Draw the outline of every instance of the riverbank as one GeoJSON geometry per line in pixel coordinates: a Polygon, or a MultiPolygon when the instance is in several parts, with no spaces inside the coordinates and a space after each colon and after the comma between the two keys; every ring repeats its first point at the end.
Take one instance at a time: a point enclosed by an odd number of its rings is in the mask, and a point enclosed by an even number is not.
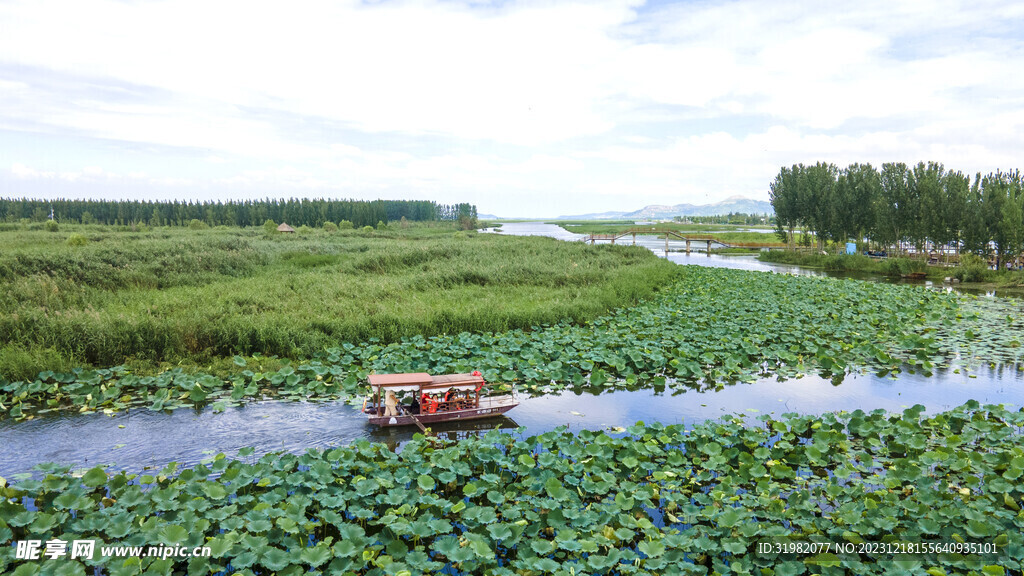
{"type": "Polygon", "coordinates": [[[861,272],[896,278],[914,276],[940,283],[954,281],[964,287],[978,290],[997,289],[1004,291],[1019,291],[1020,295],[1024,295],[1024,271],[991,270],[981,258],[965,256],[957,266],[930,265],[919,259],[894,257],[884,258],[875,258],[859,254],[827,254],[780,250],[761,252],[757,259],[763,262],[794,265],[833,272],[861,272]]]}

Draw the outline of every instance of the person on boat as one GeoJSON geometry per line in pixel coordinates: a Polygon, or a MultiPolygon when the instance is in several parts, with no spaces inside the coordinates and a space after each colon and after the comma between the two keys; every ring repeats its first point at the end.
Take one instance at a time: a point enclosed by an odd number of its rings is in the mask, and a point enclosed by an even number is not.
{"type": "Polygon", "coordinates": [[[407,407],[407,411],[411,414],[420,414],[420,407],[419,400],[414,394],[407,407]]]}
{"type": "Polygon", "coordinates": [[[397,409],[398,401],[393,391],[388,390],[386,394],[385,399],[385,417],[398,416],[399,414],[397,409]]]}
{"type": "Polygon", "coordinates": [[[430,395],[423,393],[420,404],[421,413],[435,413],[439,407],[439,403],[436,394],[430,395]]]}

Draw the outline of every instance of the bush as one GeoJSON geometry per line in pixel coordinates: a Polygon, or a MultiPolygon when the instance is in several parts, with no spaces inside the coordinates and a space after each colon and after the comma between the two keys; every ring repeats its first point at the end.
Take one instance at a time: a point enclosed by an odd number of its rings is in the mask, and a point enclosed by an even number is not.
{"type": "Polygon", "coordinates": [[[329,233],[334,232],[338,230],[338,226],[332,222],[326,221],[323,225],[323,230],[329,233]]]}
{"type": "Polygon", "coordinates": [[[197,230],[206,229],[207,227],[206,223],[197,219],[193,219],[189,222],[188,227],[193,230],[197,230]]]}
{"type": "Polygon", "coordinates": [[[824,263],[824,269],[828,271],[839,272],[845,271],[848,269],[845,261],[845,257],[841,255],[832,255],[826,257],[824,263]]]}
{"type": "Polygon", "coordinates": [[[339,230],[349,230],[354,228],[353,222],[346,220],[341,220],[338,224],[339,230]]]}
{"type": "Polygon", "coordinates": [[[50,232],[57,232],[59,228],[57,221],[53,220],[47,220],[45,223],[45,229],[50,232]]]}
{"type": "Polygon", "coordinates": [[[264,232],[268,234],[272,234],[277,232],[277,225],[272,219],[267,219],[262,225],[264,232]]]}
{"type": "Polygon", "coordinates": [[[905,273],[904,269],[901,265],[901,262],[905,259],[897,258],[887,258],[881,265],[881,270],[883,274],[890,276],[899,276],[905,273]]]}
{"type": "Polygon", "coordinates": [[[926,273],[927,271],[927,263],[924,259],[915,258],[913,259],[908,259],[908,273],[915,273],[913,274],[926,273]]]}
{"type": "Polygon", "coordinates": [[[365,225],[362,229],[363,232],[373,232],[374,230],[375,229],[371,226],[367,225],[366,227],[365,225]]]}
{"type": "Polygon", "coordinates": [[[772,250],[762,252],[758,255],[758,259],[765,262],[799,265],[813,267],[824,267],[826,261],[829,257],[816,253],[811,253],[787,250],[772,250]]]}
{"type": "Polygon", "coordinates": [[[926,272],[927,268],[926,262],[920,259],[900,258],[888,258],[881,266],[883,273],[889,276],[901,276],[914,273],[921,273],[926,272]]]}
{"type": "Polygon", "coordinates": [[[302,235],[307,235],[313,232],[313,228],[307,225],[301,225],[296,229],[296,233],[302,235]]]}
{"type": "Polygon", "coordinates": [[[70,246],[82,246],[87,245],[89,241],[86,237],[82,235],[77,233],[73,233],[66,239],[66,244],[70,246]]]}
{"type": "Polygon", "coordinates": [[[829,271],[841,272],[844,271],[858,271],[871,269],[873,265],[873,261],[869,257],[859,254],[842,254],[824,257],[824,268],[829,271]]]}
{"type": "Polygon", "coordinates": [[[965,253],[960,255],[959,264],[954,270],[952,276],[963,282],[980,282],[985,281],[989,274],[987,262],[984,258],[972,253],[965,253]]]}

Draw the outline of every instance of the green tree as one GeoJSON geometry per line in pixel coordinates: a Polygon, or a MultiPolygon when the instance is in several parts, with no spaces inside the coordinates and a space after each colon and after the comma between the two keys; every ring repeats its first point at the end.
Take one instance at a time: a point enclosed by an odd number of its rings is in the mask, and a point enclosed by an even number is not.
{"type": "Polygon", "coordinates": [[[943,214],[942,218],[945,224],[942,232],[945,236],[933,236],[933,240],[943,246],[954,245],[959,252],[959,246],[968,208],[967,201],[970,189],[969,178],[961,172],[947,171],[942,181],[942,189],[943,201],[939,209],[943,214]]]}
{"type": "Polygon", "coordinates": [[[922,162],[917,164],[912,171],[911,178],[911,185],[914,190],[913,194],[919,204],[919,216],[910,228],[911,237],[919,251],[922,250],[927,239],[937,246],[950,242],[950,235],[948,229],[947,214],[942,208],[945,198],[943,183],[945,176],[945,168],[941,163],[930,162],[926,164],[922,162]]]}
{"type": "Polygon", "coordinates": [[[782,167],[770,186],[770,199],[776,218],[776,232],[781,240],[788,243],[792,249],[794,242],[794,231],[800,220],[798,201],[798,175],[803,166],[795,165],[791,168],[782,167]]]}
{"type": "Polygon", "coordinates": [[[819,249],[823,248],[824,242],[829,239],[838,240],[842,233],[832,208],[832,204],[835,200],[835,190],[838,173],[838,169],[835,165],[819,162],[812,166],[804,169],[800,179],[799,194],[801,209],[806,223],[816,235],[819,249]]]}
{"type": "Polygon", "coordinates": [[[981,188],[981,176],[979,172],[966,194],[965,209],[961,222],[961,238],[963,250],[987,258],[990,236],[985,217],[986,208],[981,188]]]}
{"type": "Polygon", "coordinates": [[[1022,197],[1020,171],[1006,172],[998,171],[983,178],[981,183],[984,205],[983,212],[991,241],[995,244],[997,265],[1002,265],[1007,256],[1017,256],[1024,248],[1024,212],[1021,205],[1022,197]]]}
{"type": "Polygon", "coordinates": [[[899,251],[916,212],[910,188],[910,174],[905,163],[884,163],[880,176],[880,192],[876,206],[877,223],[875,240],[886,246],[893,245],[899,251]]]}
{"type": "Polygon", "coordinates": [[[852,235],[859,243],[875,226],[875,208],[880,192],[880,174],[871,164],[861,164],[855,163],[847,167],[837,178],[835,199],[833,205],[833,219],[845,239],[852,235]]]}

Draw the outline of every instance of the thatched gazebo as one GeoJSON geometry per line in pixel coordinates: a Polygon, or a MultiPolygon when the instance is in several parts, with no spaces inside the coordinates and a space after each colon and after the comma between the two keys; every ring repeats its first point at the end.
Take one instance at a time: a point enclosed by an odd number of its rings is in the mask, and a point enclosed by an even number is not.
{"type": "Polygon", "coordinates": [[[294,233],[295,229],[285,223],[281,223],[277,228],[277,232],[294,233]]]}

